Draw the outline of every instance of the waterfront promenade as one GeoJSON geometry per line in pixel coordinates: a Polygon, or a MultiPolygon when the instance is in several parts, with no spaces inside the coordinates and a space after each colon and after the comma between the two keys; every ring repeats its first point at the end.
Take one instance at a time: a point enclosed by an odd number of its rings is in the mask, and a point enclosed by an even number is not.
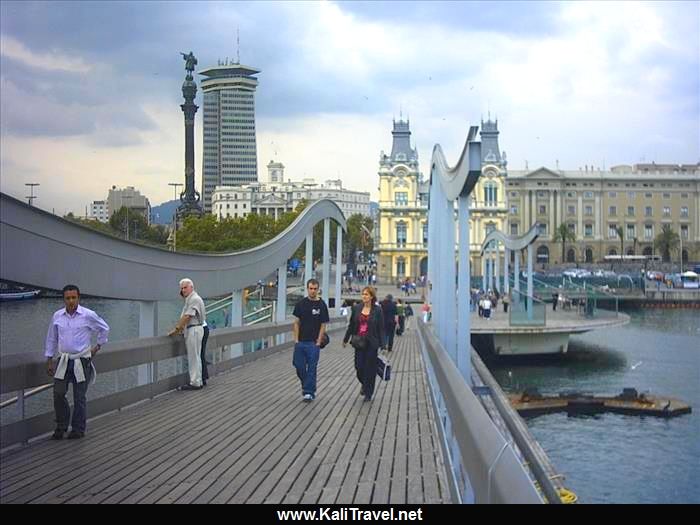
{"type": "Polygon", "coordinates": [[[398,337],[391,356],[393,378],[387,383],[378,380],[374,401],[363,403],[354,369],[352,347],[341,348],[342,331],[332,334],[332,343],[321,352],[318,397],[313,403],[301,403],[299,383],[291,363],[292,350],[285,350],[249,363],[212,378],[205,390],[192,392],[173,391],[130,408],[89,421],[86,438],[75,441],[50,441],[47,437],[0,456],[0,503],[351,503],[449,503],[450,494],[414,322],[404,337],[398,337]]]}

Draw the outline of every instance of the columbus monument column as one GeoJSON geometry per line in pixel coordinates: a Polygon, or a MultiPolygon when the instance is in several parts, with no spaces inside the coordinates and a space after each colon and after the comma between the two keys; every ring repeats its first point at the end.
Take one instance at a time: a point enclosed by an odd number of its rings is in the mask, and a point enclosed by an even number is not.
{"type": "Polygon", "coordinates": [[[200,194],[195,190],[194,151],[194,119],[198,106],[194,104],[197,88],[192,75],[197,60],[191,51],[188,55],[181,53],[186,63],[185,69],[187,73],[182,89],[185,103],[181,105],[185,121],[185,183],[184,190],[180,195],[181,203],[177,210],[177,219],[182,220],[190,215],[202,216],[203,212],[200,202],[200,194]]]}

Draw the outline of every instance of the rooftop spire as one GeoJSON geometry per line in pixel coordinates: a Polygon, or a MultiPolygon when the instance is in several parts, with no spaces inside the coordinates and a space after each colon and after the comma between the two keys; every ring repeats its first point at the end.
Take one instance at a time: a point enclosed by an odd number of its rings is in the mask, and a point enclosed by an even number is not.
{"type": "Polygon", "coordinates": [[[237,28],[237,59],[236,63],[239,64],[240,64],[240,30],[238,25],[237,28]]]}

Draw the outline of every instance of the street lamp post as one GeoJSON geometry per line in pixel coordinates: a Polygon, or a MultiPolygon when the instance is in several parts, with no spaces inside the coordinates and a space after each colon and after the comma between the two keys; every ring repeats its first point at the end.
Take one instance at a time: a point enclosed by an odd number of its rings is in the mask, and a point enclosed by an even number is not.
{"type": "Polygon", "coordinates": [[[25,187],[26,186],[30,187],[30,196],[26,196],[27,200],[28,198],[28,203],[31,207],[33,204],[33,200],[38,197],[35,197],[33,192],[35,186],[40,186],[40,184],[38,183],[25,183],[25,187]]]}
{"type": "MultiPolygon", "coordinates": [[[[173,243],[173,251],[176,251],[177,231],[177,215],[176,211],[173,215],[174,226],[173,243]]],[[[174,187],[174,197],[177,202],[178,196],[178,187],[185,185],[182,183],[168,183],[168,185],[174,187]]]]}

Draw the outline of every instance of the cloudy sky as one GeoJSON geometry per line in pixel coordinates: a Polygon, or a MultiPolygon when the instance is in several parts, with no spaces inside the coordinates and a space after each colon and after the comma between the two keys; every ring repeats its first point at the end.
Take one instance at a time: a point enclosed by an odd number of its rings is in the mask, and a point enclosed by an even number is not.
{"type": "MultiPolygon", "coordinates": [[[[105,198],[110,185],[138,187],[155,205],[174,197],[168,183],[184,181],[184,126],[180,107],[184,64],[180,51],[196,53],[200,69],[236,55],[236,30],[240,28],[240,62],[261,69],[256,101],[259,174],[266,176],[265,165],[273,158],[287,165],[287,177],[342,178],[347,188],[367,190],[377,197],[379,151],[391,149],[391,118],[408,115],[423,170],[427,174],[433,144],[440,143],[453,163],[458,158],[469,127],[490,115],[498,118],[501,148],[507,151],[510,170],[559,163],[562,169],[641,162],[694,163],[700,161],[700,2],[507,2],[501,3],[459,2],[278,2],[15,2],[3,0],[0,6],[0,190],[16,197],[26,196],[25,182],[39,182],[37,205],[45,209],[83,214],[89,201],[105,198]]],[[[197,115],[197,185],[201,187],[201,108],[197,115]]]]}

